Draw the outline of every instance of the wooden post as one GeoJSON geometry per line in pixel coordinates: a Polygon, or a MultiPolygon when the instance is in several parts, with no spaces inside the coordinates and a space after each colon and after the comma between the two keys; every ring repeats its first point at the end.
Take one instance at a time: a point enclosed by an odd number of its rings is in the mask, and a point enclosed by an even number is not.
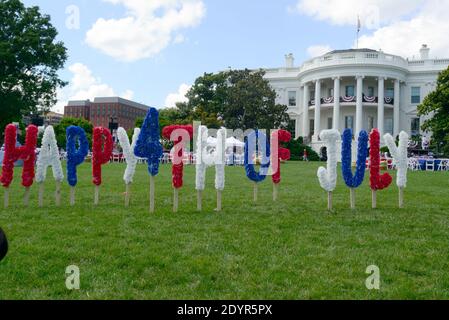
{"type": "Polygon", "coordinates": [[[73,206],[75,205],[75,187],[71,186],[70,189],[70,205],[73,206]]]}
{"type": "Polygon", "coordinates": [[[219,213],[222,209],[222,192],[221,190],[217,190],[217,209],[216,209],[219,213]]]}
{"type": "Polygon", "coordinates": [[[257,202],[258,198],[258,186],[257,182],[254,182],[253,191],[253,198],[254,202],[257,202]]]}
{"type": "Polygon", "coordinates": [[[99,192],[100,186],[96,185],[95,184],[94,197],[94,205],[98,205],[99,203],[99,192]]]}
{"type": "Polygon", "coordinates": [[[197,211],[202,211],[202,190],[197,190],[197,211]]]}
{"type": "Polygon", "coordinates": [[[355,190],[354,188],[350,188],[350,203],[351,209],[355,209],[355,190]]]}
{"type": "Polygon", "coordinates": [[[332,203],[332,192],[328,192],[328,210],[331,211],[333,206],[332,203]]]}
{"type": "Polygon", "coordinates": [[[131,183],[127,183],[126,185],[125,196],[125,207],[129,207],[130,203],[130,191],[131,183]]]}
{"type": "Polygon", "coordinates": [[[56,187],[55,196],[55,200],[56,206],[60,206],[61,202],[61,183],[60,181],[56,181],[56,187]]]}
{"type": "Polygon", "coordinates": [[[399,208],[403,208],[404,206],[404,189],[405,188],[401,187],[399,189],[399,208]]]}
{"type": "Polygon", "coordinates": [[[7,208],[8,208],[9,204],[9,189],[7,186],[4,190],[4,207],[7,208]]]}
{"type": "Polygon", "coordinates": [[[179,196],[179,190],[176,188],[174,188],[174,192],[173,205],[173,211],[175,214],[178,210],[179,196]]]}
{"type": "Polygon", "coordinates": [[[30,187],[26,187],[25,189],[24,200],[24,205],[27,206],[29,205],[30,193],[30,187]]]}
{"type": "Polygon", "coordinates": [[[43,207],[44,188],[44,184],[42,181],[40,184],[39,182],[39,186],[38,201],[38,205],[39,207],[43,207]]]}
{"type": "Polygon", "coordinates": [[[273,201],[277,201],[278,197],[279,188],[279,184],[273,183],[273,201]]]}
{"type": "Polygon", "coordinates": [[[377,192],[376,190],[372,190],[372,207],[373,209],[377,208],[377,192]]]}
{"type": "Polygon", "coordinates": [[[154,176],[150,175],[150,213],[154,213],[155,211],[155,185],[154,176]]]}

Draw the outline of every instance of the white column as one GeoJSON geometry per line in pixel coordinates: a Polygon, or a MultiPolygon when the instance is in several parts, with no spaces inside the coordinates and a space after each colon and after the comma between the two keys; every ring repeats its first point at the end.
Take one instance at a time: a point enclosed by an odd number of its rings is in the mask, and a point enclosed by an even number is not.
{"type": "Polygon", "coordinates": [[[400,126],[400,81],[401,80],[397,79],[394,82],[394,128],[393,130],[395,140],[396,138],[399,134],[400,126]]]}
{"type": "Polygon", "coordinates": [[[378,114],[377,127],[379,131],[381,137],[383,137],[384,131],[384,114],[385,94],[385,88],[384,84],[385,78],[383,77],[379,77],[378,80],[378,114]]]}
{"type": "Polygon", "coordinates": [[[341,130],[340,129],[340,77],[335,77],[334,80],[334,101],[333,120],[333,129],[341,130]]]}
{"type": "Polygon", "coordinates": [[[354,136],[358,137],[358,135],[363,128],[363,82],[364,76],[356,76],[357,82],[357,90],[356,94],[357,94],[356,100],[357,98],[356,105],[356,124],[355,129],[354,136]]]}
{"type": "Polygon", "coordinates": [[[320,128],[321,114],[320,116],[321,102],[321,81],[316,79],[315,84],[315,103],[314,124],[314,140],[317,141],[319,140],[320,128]]]}
{"type": "Polygon", "coordinates": [[[304,137],[308,137],[310,133],[310,127],[309,129],[310,124],[309,115],[309,103],[310,97],[309,84],[305,83],[303,87],[304,87],[303,100],[303,121],[302,136],[304,137]]]}

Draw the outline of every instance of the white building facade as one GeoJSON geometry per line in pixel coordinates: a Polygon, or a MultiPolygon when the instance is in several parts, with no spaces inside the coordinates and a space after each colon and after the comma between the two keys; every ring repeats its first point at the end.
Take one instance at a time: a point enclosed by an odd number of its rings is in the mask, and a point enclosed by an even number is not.
{"type": "Polygon", "coordinates": [[[417,107],[430,92],[435,90],[438,74],[449,66],[449,59],[429,59],[429,47],[424,44],[420,51],[420,59],[410,60],[397,56],[369,49],[336,50],[310,60],[298,67],[294,66],[293,54],[286,55],[284,68],[266,69],[266,78],[278,94],[277,103],[287,104],[290,117],[295,123],[296,137],[303,136],[318,152],[322,145],[318,136],[322,130],[334,128],[342,132],[346,128],[351,128],[356,136],[362,129],[368,131],[377,127],[381,134],[390,133],[395,137],[403,130],[411,135],[424,134],[420,128],[423,121],[417,114],[417,107]]]}

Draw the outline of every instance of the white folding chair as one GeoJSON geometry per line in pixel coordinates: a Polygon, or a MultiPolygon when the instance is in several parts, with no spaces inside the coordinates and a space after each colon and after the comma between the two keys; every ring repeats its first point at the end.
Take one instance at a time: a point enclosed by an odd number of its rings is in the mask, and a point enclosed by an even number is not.
{"type": "Polygon", "coordinates": [[[448,171],[449,169],[449,159],[442,159],[439,164],[438,167],[438,171],[448,171]]]}
{"type": "Polygon", "coordinates": [[[433,160],[426,160],[426,171],[434,171],[435,169],[435,161],[433,160]]]}

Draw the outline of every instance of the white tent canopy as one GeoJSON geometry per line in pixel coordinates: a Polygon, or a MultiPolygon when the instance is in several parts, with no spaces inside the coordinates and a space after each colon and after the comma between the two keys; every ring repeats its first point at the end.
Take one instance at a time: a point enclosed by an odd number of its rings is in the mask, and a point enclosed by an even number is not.
{"type": "MultiPolygon", "coordinates": [[[[234,137],[231,137],[226,139],[226,147],[244,147],[245,145],[245,143],[239,140],[234,137]]],[[[216,146],[217,144],[217,139],[209,136],[207,139],[207,144],[210,146],[216,146]]]]}

